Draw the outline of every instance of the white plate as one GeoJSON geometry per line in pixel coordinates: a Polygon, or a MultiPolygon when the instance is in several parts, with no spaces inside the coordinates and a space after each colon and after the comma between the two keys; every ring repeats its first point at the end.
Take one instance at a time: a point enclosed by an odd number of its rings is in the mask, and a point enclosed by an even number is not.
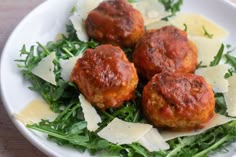
{"type": "MultiPolygon", "coordinates": [[[[16,65],[15,59],[19,58],[19,51],[24,43],[28,47],[38,41],[45,44],[47,41],[54,40],[57,34],[65,31],[65,24],[68,20],[71,8],[75,4],[76,0],[51,0],[45,2],[30,13],[16,28],[10,37],[3,51],[1,59],[1,71],[0,75],[1,79],[1,89],[2,99],[9,115],[20,132],[31,142],[43,152],[50,156],[67,157],[89,156],[88,153],[81,154],[80,152],[74,149],[60,146],[47,140],[46,139],[46,135],[28,130],[27,128],[14,118],[14,114],[17,113],[27,105],[32,100],[39,95],[28,90],[29,83],[25,81],[16,65]]],[[[199,13],[211,19],[229,31],[230,33],[229,37],[226,42],[235,46],[236,36],[236,7],[226,1],[220,0],[185,0],[181,11],[199,13]]],[[[231,147],[229,152],[223,155],[226,156],[232,156],[235,151],[236,153],[235,147],[231,147]]],[[[219,154],[218,156],[223,156],[219,154]]]]}

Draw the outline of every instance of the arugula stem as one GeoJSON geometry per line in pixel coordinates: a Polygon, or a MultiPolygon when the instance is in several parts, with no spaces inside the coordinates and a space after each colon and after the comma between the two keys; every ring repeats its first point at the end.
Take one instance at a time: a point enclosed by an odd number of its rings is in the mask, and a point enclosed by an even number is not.
{"type": "Polygon", "coordinates": [[[224,44],[221,44],[221,46],[216,56],[215,56],[213,61],[211,63],[210,61],[210,66],[215,66],[219,64],[223,54],[224,50],[224,44]]]}
{"type": "Polygon", "coordinates": [[[41,48],[45,51],[48,56],[50,53],[50,52],[46,47],[41,44],[42,43],[37,42],[37,43],[39,46],[41,48]]]}
{"type": "Polygon", "coordinates": [[[51,136],[59,138],[64,140],[68,140],[66,136],[60,135],[60,133],[58,133],[50,131],[47,130],[33,125],[27,125],[28,128],[39,131],[40,132],[45,133],[51,136]]]}
{"type": "Polygon", "coordinates": [[[174,156],[172,157],[176,156],[176,155],[180,150],[181,152],[181,149],[193,142],[195,141],[195,138],[189,137],[184,138],[183,140],[180,138],[178,138],[179,143],[180,142],[178,146],[175,148],[173,148],[173,150],[169,152],[167,156],[165,157],[170,157],[174,156]]]}
{"type": "Polygon", "coordinates": [[[49,130],[33,125],[27,125],[28,128],[39,131],[40,132],[45,133],[50,136],[60,139],[70,142],[72,144],[83,146],[86,146],[84,147],[88,146],[86,142],[86,141],[90,140],[86,137],[80,136],[75,137],[77,136],[71,136],[71,134],[65,135],[61,135],[61,133],[54,131],[49,130]]]}
{"type": "Polygon", "coordinates": [[[115,117],[108,113],[104,111],[102,113],[109,117],[110,119],[114,119],[115,117]]]}
{"type": "Polygon", "coordinates": [[[177,153],[186,145],[180,145],[175,148],[169,153],[168,154],[166,157],[171,157],[176,155],[176,153],[177,153]]]}
{"type": "Polygon", "coordinates": [[[202,27],[204,31],[204,35],[211,39],[213,38],[213,34],[210,34],[203,25],[202,27]]]}
{"type": "Polygon", "coordinates": [[[236,57],[234,57],[228,54],[225,54],[225,56],[229,63],[235,68],[236,68],[236,57]]]}
{"type": "Polygon", "coordinates": [[[57,117],[55,120],[56,121],[58,121],[62,119],[62,118],[74,104],[71,104],[65,108],[57,117]]]}
{"type": "Polygon", "coordinates": [[[229,140],[231,137],[232,136],[228,135],[224,137],[217,142],[213,145],[202,151],[194,155],[193,157],[201,157],[205,155],[211,151],[215,149],[216,149],[225,142],[229,140]]]}
{"type": "Polygon", "coordinates": [[[140,112],[138,111],[137,111],[134,117],[133,122],[137,122],[137,120],[139,116],[140,112]]]}
{"type": "Polygon", "coordinates": [[[68,49],[64,48],[61,49],[68,54],[69,55],[71,56],[69,57],[74,57],[74,56],[68,49]]]}
{"type": "Polygon", "coordinates": [[[64,120],[68,119],[74,111],[80,107],[81,106],[77,105],[75,106],[71,109],[72,110],[68,112],[65,116],[66,117],[63,117],[64,120]]]}

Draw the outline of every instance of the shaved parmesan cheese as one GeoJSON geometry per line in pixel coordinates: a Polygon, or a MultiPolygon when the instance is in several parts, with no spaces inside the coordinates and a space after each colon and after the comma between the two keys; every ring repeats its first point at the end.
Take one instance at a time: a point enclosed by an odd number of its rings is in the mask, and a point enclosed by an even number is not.
{"type": "Polygon", "coordinates": [[[76,11],[74,13],[70,18],[71,21],[76,31],[77,37],[82,41],[88,41],[88,35],[87,35],[84,22],[88,15],[90,11],[91,11],[99,5],[99,3],[103,1],[104,0],[78,0],[76,6],[75,5],[76,11]]]}
{"type": "Polygon", "coordinates": [[[136,123],[126,122],[121,120],[117,118],[115,118],[104,128],[102,130],[98,132],[98,136],[105,139],[110,142],[116,144],[130,144],[134,142],[136,142],[148,132],[152,127],[152,125],[140,123],[136,123]]]}
{"type": "Polygon", "coordinates": [[[228,82],[224,77],[225,74],[228,70],[228,65],[224,64],[220,65],[219,65],[211,67],[197,69],[195,72],[195,74],[199,75],[204,77],[209,84],[212,85],[214,91],[216,92],[223,93],[228,91],[228,82]]]}
{"type": "Polygon", "coordinates": [[[147,149],[152,152],[153,151],[165,150],[169,149],[169,146],[161,136],[157,129],[153,128],[152,125],[140,123],[136,123],[126,122],[121,120],[117,118],[115,118],[115,119],[99,132],[98,131],[98,136],[99,136],[114,144],[130,144],[134,142],[137,142],[147,149]]]}
{"type": "Polygon", "coordinates": [[[66,60],[61,60],[59,61],[62,69],[61,73],[61,77],[64,79],[62,80],[69,81],[71,73],[78,59],[82,57],[82,55],[78,55],[80,56],[75,56],[70,58],[66,60]]]}
{"type": "Polygon", "coordinates": [[[201,129],[193,131],[178,132],[170,131],[164,131],[160,133],[163,138],[167,141],[178,137],[189,136],[197,135],[202,133],[209,129],[226,123],[231,121],[236,120],[236,118],[227,117],[223,115],[217,114],[209,121],[203,129],[201,129]]]}
{"type": "Polygon", "coordinates": [[[168,144],[168,143],[165,142],[165,141],[156,128],[153,128],[151,129],[142,137],[138,140],[138,143],[145,147],[145,148],[151,152],[156,151],[162,150],[166,150],[170,148],[168,144]]]}
{"type": "Polygon", "coordinates": [[[156,22],[155,22],[147,25],[146,28],[148,30],[154,29],[158,29],[165,26],[172,25],[174,24],[170,23],[170,19],[169,21],[165,21],[161,20],[156,22]]]}
{"type": "Polygon", "coordinates": [[[197,14],[184,13],[180,13],[175,16],[171,18],[170,17],[168,21],[158,21],[154,23],[148,25],[145,27],[149,30],[150,29],[158,29],[164,26],[171,25],[173,25],[183,30],[185,29],[185,24],[187,27],[187,34],[193,36],[198,36],[206,38],[208,38],[205,34],[204,27],[209,34],[213,34],[213,37],[211,38],[221,40],[226,38],[228,34],[229,33],[216,24],[205,17],[201,15],[197,14]]]}
{"type": "Polygon", "coordinates": [[[56,57],[55,52],[53,52],[51,53],[40,61],[36,67],[32,70],[32,73],[37,76],[50,83],[54,85],[56,85],[56,83],[54,71],[54,66],[53,61],[55,58],[56,57]]]}
{"type": "Polygon", "coordinates": [[[171,23],[177,27],[183,30],[185,29],[184,23],[187,27],[187,33],[190,35],[195,36],[208,37],[204,35],[205,33],[203,27],[204,27],[209,34],[213,34],[213,39],[223,39],[227,37],[228,33],[228,32],[210,20],[203,16],[198,14],[183,13],[179,13],[176,17],[172,18],[170,22],[171,23]]]}
{"type": "Polygon", "coordinates": [[[94,131],[99,128],[98,123],[102,122],[100,117],[97,113],[95,109],[85,98],[81,93],[79,96],[79,99],[81,104],[82,110],[84,114],[85,121],[87,122],[87,129],[90,131],[94,131]]]}
{"type": "Polygon", "coordinates": [[[202,37],[198,37],[197,36],[193,37],[189,37],[190,40],[194,42],[198,50],[198,61],[199,63],[202,62],[202,65],[210,65],[210,63],[214,58],[218,52],[221,46],[222,42],[220,40],[216,39],[211,39],[202,37]]]}
{"type": "Polygon", "coordinates": [[[143,17],[144,21],[144,25],[147,25],[155,22],[160,20],[165,17],[169,15],[169,13],[165,11],[165,9],[164,7],[159,1],[155,0],[142,0],[135,2],[131,3],[131,5],[141,13],[143,17]]]}
{"type": "Polygon", "coordinates": [[[78,17],[80,16],[75,14],[71,16],[70,19],[72,23],[75,30],[76,30],[76,34],[79,40],[80,38],[80,40],[85,42],[88,41],[89,38],[86,31],[85,26],[85,25],[82,19],[81,19],[78,17]]]}
{"type": "Polygon", "coordinates": [[[228,92],[224,93],[224,95],[227,107],[227,112],[229,116],[236,116],[236,76],[234,73],[234,75],[227,79],[229,83],[229,88],[228,92]]]}
{"type": "Polygon", "coordinates": [[[50,121],[54,120],[57,116],[57,114],[52,111],[51,110],[49,106],[44,100],[40,99],[36,99],[32,101],[21,111],[21,112],[15,115],[16,119],[20,120],[24,125],[28,124],[32,124],[40,122],[42,119],[46,120],[50,120],[50,121]]]}

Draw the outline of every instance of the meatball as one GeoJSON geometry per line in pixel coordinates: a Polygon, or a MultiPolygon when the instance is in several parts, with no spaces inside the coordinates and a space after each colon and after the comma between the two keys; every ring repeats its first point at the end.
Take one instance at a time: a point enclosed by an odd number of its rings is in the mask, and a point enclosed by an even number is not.
{"type": "Polygon", "coordinates": [[[71,74],[70,80],[75,83],[88,100],[90,102],[95,106],[103,110],[110,108],[115,108],[121,106],[124,101],[134,98],[134,94],[136,87],[138,83],[138,77],[133,63],[129,62],[124,52],[118,47],[110,45],[101,45],[94,49],[87,49],[84,54],[82,58],[78,59],[76,64],[71,74]]]}
{"type": "Polygon", "coordinates": [[[135,50],[133,54],[133,61],[136,67],[138,72],[142,77],[147,79],[151,79],[151,77],[157,73],[160,73],[166,71],[171,72],[175,72],[190,73],[194,71],[196,67],[197,63],[197,50],[195,45],[189,40],[188,40],[186,32],[183,31],[173,26],[167,26],[161,28],[157,30],[151,30],[146,33],[137,44],[135,50]]]}
{"type": "Polygon", "coordinates": [[[211,86],[207,84],[207,83],[203,77],[194,74],[186,73],[174,73],[165,72],[154,75],[152,78],[144,88],[143,92],[142,103],[143,111],[145,116],[153,125],[157,127],[170,128],[174,130],[189,130],[196,129],[204,127],[204,124],[210,120],[214,116],[215,101],[213,92],[211,86]]]}
{"type": "Polygon", "coordinates": [[[134,47],[137,42],[141,37],[144,33],[144,21],[142,16],[140,12],[135,9],[125,0],[111,0],[103,2],[96,8],[90,12],[85,22],[86,29],[89,36],[90,37],[102,43],[107,43],[120,46],[121,47],[134,47]]]}

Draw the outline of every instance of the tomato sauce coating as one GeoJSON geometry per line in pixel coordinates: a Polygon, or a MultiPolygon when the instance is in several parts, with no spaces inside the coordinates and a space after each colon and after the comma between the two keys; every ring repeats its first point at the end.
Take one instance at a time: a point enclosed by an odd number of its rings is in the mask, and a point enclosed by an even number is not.
{"type": "Polygon", "coordinates": [[[171,72],[175,72],[190,73],[194,71],[196,67],[197,63],[197,50],[195,45],[189,40],[188,40],[186,32],[183,31],[173,26],[167,26],[161,28],[157,30],[151,30],[146,33],[137,44],[133,56],[133,60],[139,74],[143,77],[149,80],[154,74],[166,71],[171,72]]]}
{"type": "Polygon", "coordinates": [[[121,106],[124,101],[134,98],[134,94],[136,87],[138,83],[138,77],[133,63],[129,62],[123,50],[118,47],[110,45],[101,45],[94,49],[87,49],[84,54],[82,58],[78,59],[78,60],[72,72],[70,80],[75,83],[88,100],[90,102],[97,107],[103,110],[109,108],[113,108],[121,106]]]}
{"type": "Polygon", "coordinates": [[[154,75],[147,85],[144,88],[142,98],[142,103],[143,111],[146,117],[154,126],[159,127],[165,127],[177,130],[188,130],[200,128],[204,127],[204,123],[208,122],[212,118],[214,114],[215,103],[214,94],[210,85],[208,85],[204,78],[200,76],[194,74],[182,73],[171,73],[166,72],[154,75]]]}
{"type": "Polygon", "coordinates": [[[144,33],[144,21],[142,16],[140,12],[135,9],[125,0],[108,0],[110,1],[105,1],[101,3],[97,8],[90,12],[85,22],[86,29],[89,36],[90,37],[102,43],[107,43],[120,46],[121,47],[134,47],[137,42],[141,37],[144,33]]]}

